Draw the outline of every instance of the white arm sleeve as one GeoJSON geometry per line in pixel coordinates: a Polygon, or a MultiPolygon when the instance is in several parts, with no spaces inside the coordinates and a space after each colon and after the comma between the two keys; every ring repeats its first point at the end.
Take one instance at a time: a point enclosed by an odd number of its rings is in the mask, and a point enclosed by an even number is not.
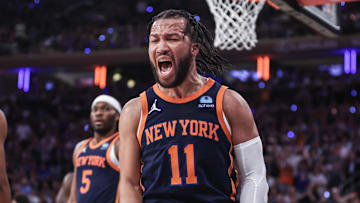
{"type": "Polygon", "coordinates": [[[241,187],[240,202],[243,203],[262,203],[267,202],[268,197],[268,193],[269,187],[266,180],[266,170],[263,155],[263,149],[261,140],[259,136],[243,143],[234,146],[234,150],[236,158],[237,166],[238,171],[239,171],[241,187]]]}

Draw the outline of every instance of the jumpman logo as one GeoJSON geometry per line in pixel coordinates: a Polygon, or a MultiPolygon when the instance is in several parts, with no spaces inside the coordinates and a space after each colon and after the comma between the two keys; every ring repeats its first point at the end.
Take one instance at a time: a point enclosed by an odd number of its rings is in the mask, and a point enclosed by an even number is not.
{"type": "Polygon", "coordinates": [[[152,105],[150,110],[148,114],[152,113],[153,111],[157,111],[162,112],[160,111],[162,110],[157,107],[156,106],[157,99],[155,99],[154,103],[152,105]]]}

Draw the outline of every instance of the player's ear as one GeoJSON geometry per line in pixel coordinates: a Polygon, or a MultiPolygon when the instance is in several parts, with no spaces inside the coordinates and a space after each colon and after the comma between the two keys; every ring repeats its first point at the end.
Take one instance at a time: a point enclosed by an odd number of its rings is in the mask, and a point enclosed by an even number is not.
{"type": "Polygon", "coordinates": [[[191,52],[193,56],[197,56],[199,52],[200,48],[200,45],[197,43],[192,43],[191,48],[191,52]]]}
{"type": "Polygon", "coordinates": [[[116,112],[116,116],[115,114],[116,118],[116,119],[118,122],[120,118],[120,114],[116,112]]]}

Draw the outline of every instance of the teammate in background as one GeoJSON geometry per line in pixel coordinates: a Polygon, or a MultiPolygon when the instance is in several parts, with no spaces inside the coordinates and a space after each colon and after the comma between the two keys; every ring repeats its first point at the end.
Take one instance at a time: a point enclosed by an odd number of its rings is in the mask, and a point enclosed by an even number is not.
{"type": "Polygon", "coordinates": [[[60,189],[56,197],[56,203],[67,203],[68,200],[70,196],[72,180],[73,180],[73,172],[70,172],[66,174],[64,178],[60,189]]]}
{"type": "Polygon", "coordinates": [[[215,72],[222,71],[225,60],[221,57],[213,46],[213,41],[208,30],[189,13],[182,10],[165,10],[153,18],[148,25],[148,36],[149,42],[148,53],[155,78],[157,82],[138,97],[129,101],[123,109],[119,125],[120,135],[120,149],[119,153],[121,166],[120,183],[120,203],[147,202],[235,202],[236,185],[235,174],[233,168],[233,153],[235,156],[238,170],[240,174],[241,189],[240,202],[244,203],[267,202],[268,185],[266,181],[266,171],[263,157],[262,144],[250,109],[246,101],[238,93],[223,86],[211,79],[203,76],[197,72],[215,72]]]}
{"type": "Polygon", "coordinates": [[[5,116],[2,110],[0,110],[0,198],[1,202],[8,203],[10,203],[11,199],[10,189],[7,174],[6,167],[6,163],[4,146],[7,135],[7,121],[5,116]]]}
{"type": "Polygon", "coordinates": [[[89,203],[95,202],[110,203],[118,202],[118,195],[117,191],[119,180],[119,166],[118,157],[119,137],[117,131],[117,125],[120,115],[121,107],[119,103],[115,98],[108,95],[101,95],[96,97],[92,103],[90,116],[91,126],[94,131],[93,137],[82,141],[77,144],[75,148],[73,157],[74,169],[74,178],[73,178],[70,198],[68,202],[89,203]]]}

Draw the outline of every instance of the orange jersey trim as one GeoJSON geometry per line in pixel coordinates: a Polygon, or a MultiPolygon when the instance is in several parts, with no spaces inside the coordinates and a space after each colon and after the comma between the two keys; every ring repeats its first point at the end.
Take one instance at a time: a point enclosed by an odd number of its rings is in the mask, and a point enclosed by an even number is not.
{"type": "Polygon", "coordinates": [[[225,121],[223,115],[223,101],[225,90],[229,87],[224,86],[220,86],[222,87],[220,88],[216,98],[216,107],[217,117],[220,124],[229,142],[232,143],[231,138],[230,132],[229,131],[225,123],[225,121]]]}
{"type": "MultiPolygon", "coordinates": [[[[118,132],[116,132],[116,133],[107,138],[106,138],[102,140],[98,143],[96,145],[94,144],[90,141],[89,146],[90,149],[95,149],[101,146],[106,142],[113,138],[114,137],[118,135],[118,132]]],[[[93,140],[93,138],[90,139],[93,140]]]]}
{"type": "Polygon", "coordinates": [[[228,171],[228,173],[232,187],[232,195],[231,193],[230,197],[234,202],[236,198],[235,195],[236,197],[236,189],[235,185],[239,184],[238,183],[234,183],[234,182],[231,176],[232,172],[234,168],[234,163],[232,154],[233,148],[232,144],[231,144],[229,152],[230,161],[230,165],[228,171]]]}
{"type": "Polygon", "coordinates": [[[146,92],[142,92],[140,95],[140,97],[142,108],[142,112],[140,122],[141,122],[139,128],[140,126],[139,131],[137,136],[139,144],[140,148],[141,146],[141,142],[143,133],[145,126],[146,121],[148,114],[148,104],[146,94],[146,92]]]}
{"type": "Polygon", "coordinates": [[[231,199],[235,201],[236,197],[235,198],[236,193],[236,189],[235,185],[237,185],[232,179],[231,175],[234,168],[234,163],[232,153],[233,148],[232,144],[231,135],[225,123],[224,117],[223,114],[223,102],[224,94],[226,90],[229,87],[223,86],[221,86],[217,95],[216,100],[216,107],[217,117],[222,129],[224,132],[230,144],[229,156],[230,160],[230,164],[228,169],[228,173],[230,180],[232,188],[232,192],[230,196],[231,199]]]}
{"type": "MultiPolygon", "coordinates": [[[[113,147],[115,147],[115,143],[118,139],[119,141],[119,137],[116,137],[110,144],[107,150],[106,155],[106,160],[110,166],[110,167],[119,172],[120,172],[120,168],[113,163],[110,158],[110,154],[112,146],[113,147]]],[[[117,153],[116,151],[115,153],[117,153]]]]}
{"type": "MultiPolygon", "coordinates": [[[[118,184],[116,195],[115,203],[119,203],[120,193],[120,182],[118,184]]],[[[118,180],[120,181],[120,179],[118,180]]]]}
{"type": "Polygon", "coordinates": [[[154,92],[162,99],[168,102],[180,104],[181,103],[185,103],[193,100],[197,98],[203,94],[210,89],[215,82],[213,79],[209,78],[207,82],[201,89],[189,96],[184,98],[177,98],[171,97],[162,92],[157,84],[157,83],[153,85],[154,92]]]}
{"type": "MultiPolygon", "coordinates": [[[[145,192],[145,188],[141,181],[141,177],[139,182],[141,183],[139,183],[141,191],[143,194],[145,192]]],[[[140,171],[142,171],[143,166],[144,168],[144,164],[141,160],[140,163],[141,161],[140,171]]]]}

